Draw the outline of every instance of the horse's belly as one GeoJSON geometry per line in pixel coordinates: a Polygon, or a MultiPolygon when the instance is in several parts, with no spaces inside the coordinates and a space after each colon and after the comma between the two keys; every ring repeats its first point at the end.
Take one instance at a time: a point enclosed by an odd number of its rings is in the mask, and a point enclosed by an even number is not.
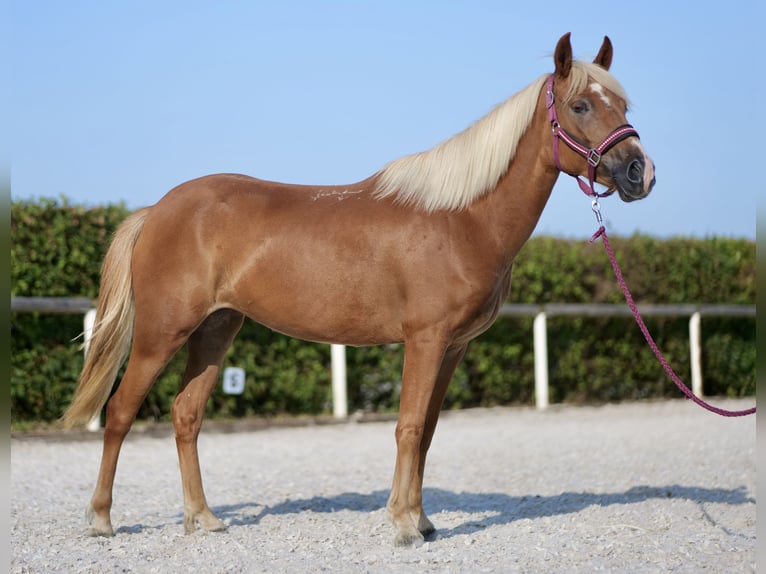
{"type": "Polygon", "coordinates": [[[237,309],[249,317],[273,330],[293,337],[316,342],[361,346],[399,342],[403,339],[401,304],[395,290],[388,286],[384,275],[375,280],[357,277],[352,273],[333,272],[326,266],[322,269],[296,271],[287,264],[276,270],[261,266],[237,286],[222,295],[226,305],[237,309]]]}
{"type": "Polygon", "coordinates": [[[401,342],[403,338],[401,324],[396,322],[392,317],[380,312],[364,312],[345,305],[342,300],[329,303],[320,311],[299,303],[289,306],[281,302],[269,305],[260,305],[242,312],[257,322],[277,332],[293,337],[314,342],[343,344],[353,346],[363,346],[401,342]]]}

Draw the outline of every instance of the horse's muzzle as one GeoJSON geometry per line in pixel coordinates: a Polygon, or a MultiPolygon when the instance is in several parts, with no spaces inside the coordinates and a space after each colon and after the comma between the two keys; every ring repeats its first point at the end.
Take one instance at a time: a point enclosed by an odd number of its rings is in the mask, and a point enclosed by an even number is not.
{"type": "Polygon", "coordinates": [[[650,159],[644,156],[633,156],[626,161],[618,163],[611,171],[611,175],[619,195],[623,201],[629,202],[644,198],[651,192],[656,180],[655,175],[654,164],[650,159]]]}

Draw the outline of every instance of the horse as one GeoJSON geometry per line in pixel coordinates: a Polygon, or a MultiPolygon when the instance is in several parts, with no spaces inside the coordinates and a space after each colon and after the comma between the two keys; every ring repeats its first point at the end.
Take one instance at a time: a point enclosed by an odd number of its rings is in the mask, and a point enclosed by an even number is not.
{"type": "Polygon", "coordinates": [[[422,491],[426,459],[448,384],[470,341],[490,327],[509,293],[514,258],[532,233],[560,172],[594,181],[627,202],[647,197],[654,184],[654,165],[626,118],[629,102],[624,90],[609,72],[614,48],[606,36],[593,62],[574,60],[569,32],[560,38],[553,54],[555,72],[541,76],[461,132],[426,151],[396,159],[366,179],[349,185],[313,186],[265,181],[239,174],[211,174],[179,184],[153,205],[133,212],[118,227],[103,261],[95,325],[73,400],[61,418],[67,429],[91,420],[106,405],[102,458],[88,513],[88,535],[112,536],[112,490],[120,449],[150,388],[175,353],[185,344],[189,355],[171,413],[182,481],[184,533],[226,529],[208,506],[202,483],[197,444],[207,399],[218,382],[224,355],[247,317],[279,333],[309,341],[360,346],[403,343],[405,351],[398,418],[395,429],[396,457],[387,511],[395,529],[394,545],[418,545],[436,529],[423,510],[422,491]],[[127,357],[127,367],[115,391],[115,378],[127,357]]]}

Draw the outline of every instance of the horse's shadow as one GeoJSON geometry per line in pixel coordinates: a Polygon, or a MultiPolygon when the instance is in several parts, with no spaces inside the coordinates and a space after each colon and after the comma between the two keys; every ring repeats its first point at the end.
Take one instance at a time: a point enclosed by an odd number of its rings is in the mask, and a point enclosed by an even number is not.
{"type": "MultiPolygon", "coordinates": [[[[428,515],[440,512],[462,512],[483,515],[477,519],[471,519],[450,529],[437,529],[437,538],[445,538],[468,533],[494,525],[503,525],[524,519],[531,519],[575,513],[588,507],[633,504],[655,499],[685,499],[699,504],[720,503],[735,505],[755,503],[754,499],[748,495],[745,487],[730,489],[670,485],[666,486],[635,486],[623,492],[611,493],[567,492],[550,496],[531,495],[527,496],[513,496],[503,493],[482,493],[456,492],[435,488],[424,488],[424,506],[428,515]]],[[[374,512],[385,507],[388,496],[388,490],[380,490],[368,494],[346,493],[328,497],[316,496],[310,498],[292,499],[270,506],[264,506],[256,502],[216,506],[213,510],[217,515],[231,526],[251,525],[259,523],[265,516],[293,514],[304,512],[330,513],[343,510],[362,512],[374,512]]]]}

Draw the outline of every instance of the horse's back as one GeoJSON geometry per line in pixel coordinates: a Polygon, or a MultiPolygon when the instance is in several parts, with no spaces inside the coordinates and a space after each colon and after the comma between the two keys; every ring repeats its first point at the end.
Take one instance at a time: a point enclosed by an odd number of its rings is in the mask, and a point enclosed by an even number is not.
{"type": "Polygon", "coordinates": [[[445,323],[472,335],[477,329],[475,316],[493,315],[497,298],[497,268],[482,264],[481,231],[465,212],[426,212],[373,196],[374,179],[346,186],[303,186],[270,182],[236,174],[206,176],[178,186],[152,208],[134,253],[133,264],[137,307],[157,308],[156,298],[170,299],[172,310],[190,323],[220,308],[232,308],[277,331],[306,340],[362,345],[402,341],[405,331],[445,323]]]}

